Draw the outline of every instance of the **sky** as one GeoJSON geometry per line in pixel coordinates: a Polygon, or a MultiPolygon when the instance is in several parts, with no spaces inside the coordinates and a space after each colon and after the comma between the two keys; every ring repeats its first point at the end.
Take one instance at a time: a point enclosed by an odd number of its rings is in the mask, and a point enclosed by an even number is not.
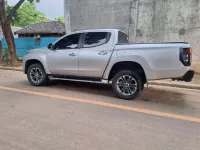
{"type": "MultiPolygon", "coordinates": [[[[64,0],[40,0],[40,3],[37,4],[37,9],[43,13],[49,18],[53,18],[57,17],[64,16],[64,0]]],[[[11,5],[15,5],[19,0],[8,0],[8,4],[11,5]]]]}

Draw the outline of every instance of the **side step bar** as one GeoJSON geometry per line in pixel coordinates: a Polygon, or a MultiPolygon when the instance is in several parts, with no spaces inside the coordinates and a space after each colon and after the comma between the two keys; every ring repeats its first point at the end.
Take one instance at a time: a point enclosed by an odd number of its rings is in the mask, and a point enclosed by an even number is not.
{"type": "Polygon", "coordinates": [[[107,84],[110,82],[107,80],[103,79],[97,80],[96,78],[96,80],[93,78],[91,78],[91,80],[88,78],[84,78],[78,77],[80,78],[76,77],[77,78],[69,77],[70,78],[65,77],[61,77],[50,75],[47,77],[51,80],[57,80],[72,81],[84,82],[91,83],[100,83],[107,84]]]}

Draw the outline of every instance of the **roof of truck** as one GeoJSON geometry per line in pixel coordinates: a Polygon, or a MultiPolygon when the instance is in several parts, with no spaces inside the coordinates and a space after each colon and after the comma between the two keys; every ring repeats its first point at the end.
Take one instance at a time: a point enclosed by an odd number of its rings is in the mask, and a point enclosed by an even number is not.
{"type": "Polygon", "coordinates": [[[117,32],[121,30],[117,29],[91,29],[89,30],[83,30],[75,31],[75,33],[89,32],[98,32],[109,31],[113,31],[117,32]]]}

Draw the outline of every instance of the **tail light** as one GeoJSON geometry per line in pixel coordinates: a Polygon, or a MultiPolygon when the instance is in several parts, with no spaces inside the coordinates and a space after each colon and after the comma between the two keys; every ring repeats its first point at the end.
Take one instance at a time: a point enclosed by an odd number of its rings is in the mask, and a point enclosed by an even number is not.
{"type": "Polygon", "coordinates": [[[190,66],[191,65],[192,57],[192,48],[181,48],[180,53],[180,60],[183,64],[185,66],[190,66]]]}

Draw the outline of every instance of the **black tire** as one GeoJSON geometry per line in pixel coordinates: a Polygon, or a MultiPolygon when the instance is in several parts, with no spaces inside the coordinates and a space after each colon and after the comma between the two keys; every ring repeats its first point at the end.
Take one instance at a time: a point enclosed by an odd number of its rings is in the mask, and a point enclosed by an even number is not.
{"type": "Polygon", "coordinates": [[[34,86],[43,86],[47,85],[49,80],[47,75],[42,65],[40,64],[32,64],[28,69],[27,73],[27,77],[30,83],[34,86]],[[36,78],[35,77],[35,81],[32,75],[30,74],[33,74],[34,70],[38,70],[35,72],[39,72],[39,75],[37,76],[41,75],[42,77],[37,80],[39,82],[36,82],[36,78]]]}
{"type": "Polygon", "coordinates": [[[144,88],[145,84],[143,82],[142,85],[141,89],[144,90],[144,88]]]}
{"type": "Polygon", "coordinates": [[[128,100],[132,100],[139,96],[140,96],[141,92],[142,92],[143,84],[140,76],[137,74],[131,71],[125,70],[126,71],[121,71],[115,75],[112,81],[112,87],[117,96],[123,99],[128,100]],[[122,79],[129,77],[128,81],[130,78],[131,80],[130,84],[126,79],[124,80],[122,79]],[[125,81],[125,84],[122,82],[119,81],[125,81]],[[126,88],[126,90],[123,89],[126,88]],[[125,92],[122,92],[123,91],[125,92]]]}

